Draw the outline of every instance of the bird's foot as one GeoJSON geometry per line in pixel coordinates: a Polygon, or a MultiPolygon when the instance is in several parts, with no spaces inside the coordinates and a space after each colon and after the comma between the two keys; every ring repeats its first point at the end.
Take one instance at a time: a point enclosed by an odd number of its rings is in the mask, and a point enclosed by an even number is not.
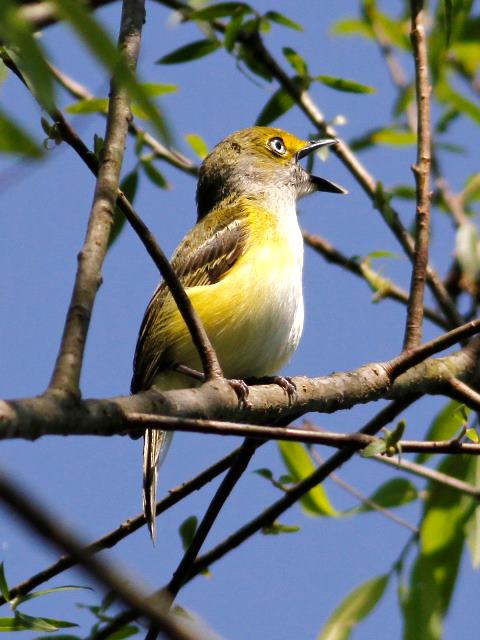
{"type": "Polygon", "coordinates": [[[252,406],[248,399],[249,392],[249,388],[247,384],[244,380],[240,379],[229,379],[228,382],[231,387],[236,394],[239,402],[240,407],[250,408],[252,406]]]}
{"type": "Polygon", "coordinates": [[[297,391],[296,385],[290,377],[278,376],[266,376],[258,378],[248,378],[247,381],[250,384],[275,384],[279,386],[284,390],[288,397],[289,403],[295,398],[297,391]]]}

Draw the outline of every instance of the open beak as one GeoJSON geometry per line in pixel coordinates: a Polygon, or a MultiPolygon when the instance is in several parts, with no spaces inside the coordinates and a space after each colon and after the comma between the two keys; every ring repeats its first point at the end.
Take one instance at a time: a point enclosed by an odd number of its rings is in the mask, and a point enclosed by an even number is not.
{"type": "MultiPolygon", "coordinates": [[[[317,176],[311,175],[310,177],[310,181],[314,189],[318,191],[343,194],[348,194],[347,190],[333,182],[317,176]]],[[[336,139],[327,138],[314,141],[307,146],[299,150],[296,155],[297,162],[323,146],[329,146],[338,142],[336,139]]]]}

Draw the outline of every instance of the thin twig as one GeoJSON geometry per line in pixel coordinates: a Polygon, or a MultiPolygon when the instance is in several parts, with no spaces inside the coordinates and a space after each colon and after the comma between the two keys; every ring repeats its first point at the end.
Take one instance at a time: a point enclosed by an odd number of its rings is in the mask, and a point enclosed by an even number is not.
{"type": "MultiPolygon", "coordinates": [[[[80,395],[79,382],[85,345],[96,293],[101,283],[101,269],[108,245],[119,181],[130,114],[130,100],[127,90],[112,78],[104,148],[99,164],[96,186],[85,241],[78,259],[78,267],[74,287],[59,351],[48,390],[62,391],[74,397],[80,395]]],[[[140,42],[145,13],[144,2],[124,3],[123,7],[118,45],[122,50],[126,62],[131,69],[135,69],[140,47],[140,42]]]]}
{"type": "MultiPolygon", "coordinates": [[[[231,453],[193,478],[170,490],[168,496],[157,503],[156,512],[157,516],[166,511],[195,491],[199,490],[227,469],[237,457],[240,450],[238,447],[231,453]]],[[[9,594],[10,599],[20,595],[25,595],[41,584],[77,564],[77,560],[73,555],[61,556],[56,562],[10,589],[9,594]]],[[[111,548],[146,524],[146,516],[142,513],[125,521],[117,528],[101,537],[84,548],[84,552],[91,555],[100,551],[111,548]]],[[[5,604],[5,599],[0,595],[0,605],[5,604]]]]}
{"type": "MultiPolygon", "coordinates": [[[[405,305],[408,303],[408,293],[390,280],[384,277],[379,273],[357,259],[347,257],[338,250],[325,239],[317,234],[312,234],[304,230],[302,232],[305,243],[318,253],[323,256],[326,261],[340,266],[367,282],[375,292],[375,301],[379,299],[389,298],[405,305]]],[[[444,329],[448,329],[448,325],[441,314],[429,307],[425,305],[424,312],[425,317],[444,329]]]]}
{"type": "Polygon", "coordinates": [[[480,499],[480,488],[438,471],[422,465],[404,459],[398,456],[388,457],[380,455],[375,455],[372,459],[382,463],[396,468],[401,471],[421,477],[456,490],[463,494],[469,495],[477,499],[480,499]]]}
{"type": "Polygon", "coordinates": [[[475,411],[480,412],[480,394],[462,381],[452,376],[447,382],[447,386],[446,393],[460,402],[466,405],[475,411]]]}
{"type": "Polygon", "coordinates": [[[422,335],[424,295],[428,257],[430,226],[430,198],[431,133],[430,112],[430,98],[431,88],[429,83],[427,45],[424,21],[423,0],[411,0],[411,35],[415,64],[417,107],[417,162],[412,168],[415,176],[416,186],[416,233],[415,248],[404,342],[404,349],[409,350],[420,344],[422,335]]]}
{"type": "Polygon", "coordinates": [[[199,640],[199,636],[190,629],[186,629],[180,622],[171,615],[164,613],[159,603],[155,604],[139,586],[132,584],[131,576],[124,575],[101,559],[92,557],[86,550],[84,546],[72,532],[67,531],[61,523],[61,519],[50,515],[45,507],[40,505],[38,499],[32,500],[31,496],[24,495],[4,473],[0,471],[0,499],[35,532],[39,535],[49,544],[66,552],[73,557],[78,564],[100,584],[117,595],[126,606],[135,611],[135,617],[141,617],[153,622],[170,638],[177,640],[199,640]]]}
{"type": "MultiPolygon", "coordinates": [[[[409,522],[392,511],[383,507],[376,502],[372,500],[367,496],[347,482],[336,473],[332,472],[328,478],[359,501],[363,505],[377,512],[386,518],[416,534],[418,533],[418,529],[409,522]]],[[[323,464],[325,460],[318,452],[316,449],[312,449],[311,454],[319,464],[323,464]]]]}

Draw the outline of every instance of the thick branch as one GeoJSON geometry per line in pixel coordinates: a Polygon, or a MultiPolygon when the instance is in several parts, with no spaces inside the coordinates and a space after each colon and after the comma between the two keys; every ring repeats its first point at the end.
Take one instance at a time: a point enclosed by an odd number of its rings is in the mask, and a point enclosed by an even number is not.
{"type": "MultiPolygon", "coordinates": [[[[85,241],[78,258],[78,268],[72,297],[68,311],[60,348],[49,388],[76,396],[80,396],[79,383],[84,349],[96,293],[101,283],[101,268],[107,249],[115,204],[117,197],[119,179],[130,115],[130,101],[126,88],[118,86],[112,79],[104,149],[99,164],[97,181],[85,241]]],[[[143,1],[132,1],[123,4],[120,32],[118,44],[127,63],[133,70],[136,66],[140,45],[140,40],[145,14],[143,1]]]]}
{"type": "MultiPolygon", "coordinates": [[[[398,377],[392,384],[390,363],[376,363],[348,372],[317,378],[294,377],[297,390],[295,398],[289,398],[278,385],[262,385],[250,387],[249,407],[239,406],[238,399],[228,383],[218,380],[203,385],[199,388],[160,392],[152,390],[133,396],[75,402],[63,397],[47,396],[0,402],[0,439],[21,438],[32,440],[44,435],[82,434],[87,435],[114,435],[131,430],[128,415],[133,412],[148,413],[171,417],[228,420],[261,424],[273,424],[312,412],[330,413],[382,398],[407,398],[415,395],[448,393],[448,384],[452,376],[475,386],[480,378],[480,364],[478,356],[480,340],[475,338],[466,348],[444,358],[426,360],[398,377]]],[[[395,360],[402,367],[406,366],[407,359],[395,360]]]]}
{"type": "Polygon", "coordinates": [[[428,75],[428,64],[427,47],[424,20],[423,0],[411,0],[411,37],[415,62],[416,91],[417,101],[417,161],[413,168],[416,182],[416,236],[413,266],[404,343],[404,347],[407,351],[420,343],[422,334],[424,294],[428,256],[430,225],[430,174],[431,156],[430,87],[428,75]]]}

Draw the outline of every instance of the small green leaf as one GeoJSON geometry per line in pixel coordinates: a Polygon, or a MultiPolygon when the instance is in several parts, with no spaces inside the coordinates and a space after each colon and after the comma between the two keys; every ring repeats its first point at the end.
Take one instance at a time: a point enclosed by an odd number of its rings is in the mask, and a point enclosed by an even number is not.
{"type": "Polygon", "coordinates": [[[480,123],[480,107],[476,104],[465,97],[465,96],[454,90],[445,82],[439,83],[437,85],[437,95],[439,100],[448,104],[452,108],[468,116],[476,123],[480,123]]]}
{"type": "Polygon", "coordinates": [[[373,93],[377,90],[370,86],[364,85],[357,82],[326,75],[318,75],[314,79],[331,88],[340,91],[361,94],[373,93]]]}
{"type": "Polygon", "coordinates": [[[0,111],[0,152],[12,154],[16,154],[34,158],[38,158],[43,155],[41,149],[31,137],[25,132],[9,117],[0,111]]]}
{"type": "Polygon", "coordinates": [[[67,112],[73,114],[107,113],[108,110],[109,100],[108,98],[91,98],[89,99],[81,100],[69,105],[66,109],[67,112]]]}
{"type": "Polygon", "coordinates": [[[378,603],[382,597],[388,584],[389,579],[389,575],[382,575],[366,581],[350,593],[335,610],[320,634],[317,640],[348,640],[354,627],[372,611],[378,603]]]}
{"type": "MultiPolygon", "coordinates": [[[[285,442],[283,441],[279,443],[279,448],[281,455],[288,470],[296,482],[303,480],[314,472],[315,467],[307,451],[303,445],[295,442],[285,442]]],[[[317,485],[301,498],[301,503],[306,512],[311,515],[332,516],[338,515],[338,513],[329,500],[326,492],[322,485],[317,485]]]]}
{"type": "Polygon", "coordinates": [[[362,36],[370,39],[373,38],[373,33],[369,24],[363,20],[346,18],[348,19],[342,19],[336,22],[331,29],[331,33],[335,35],[350,36],[362,36]]]}
{"type": "Polygon", "coordinates": [[[181,47],[166,55],[155,62],[158,64],[175,64],[189,62],[193,60],[201,58],[214,52],[221,47],[221,43],[216,40],[203,39],[198,41],[193,42],[181,47]]]}
{"type": "MultiPolygon", "coordinates": [[[[383,508],[394,508],[413,501],[418,498],[418,491],[414,484],[404,478],[393,478],[380,486],[369,499],[370,500],[383,508]]],[[[358,510],[362,512],[372,511],[372,507],[363,504],[358,510]]]]}
{"type": "Polygon", "coordinates": [[[262,532],[265,535],[277,535],[283,533],[295,533],[299,531],[301,527],[294,525],[284,525],[278,522],[275,522],[270,525],[263,527],[262,532]]]}
{"type": "Polygon", "coordinates": [[[9,599],[9,590],[7,581],[5,575],[4,568],[4,564],[5,563],[1,562],[0,567],[0,592],[1,594],[8,603],[9,599]]]}
{"type": "Polygon", "coordinates": [[[377,250],[375,251],[369,252],[366,257],[370,259],[391,258],[399,259],[400,255],[393,252],[385,250],[377,250]]]}
{"type": "Polygon", "coordinates": [[[247,4],[243,2],[222,2],[207,7],[194,12],[189,16],[191,19],[209,21],[219,18],[232,16],[240,11],[244,14],[247,13],[253,13],[253,9],[247,4]]]}
{"type": "MultiPolygon", "coordinates": [[[[439,440],[447,440],[453,437],[465,424],[465,418],[461,409],[464,405],[455,401],[450,401],[442,408],[432,421],[427,433],[426,440],[436,441],[439,440]]],[[[418,454],[416,457],[416,462],[422,464],[431,457],[432,454],[418,454]]],[[[466,409],[467,415],[471,412],[467,407],[466,409]]]]}
{"type": "Polygon", "coordinates": [[[282,50],[285,57],[292,67],[296,72],[299,76],[303,77],[308,75],[308,69],[307,64],[303,58],[294,50],[288,47],[284,47],[282,50]]]}
{"type": "Polygon", "coordinates": [[[300,24],[296,22],[284,15],[278,12],[274,11],[268,11],[264,17],[271,21],[286,27],[302,32],[304,28],[300,24]]]}
{"type": "MultiPolygon", "coordinates": [[[[131,203],[133,203],[136,193],[138,185],[138,171],[135,169],[124,177],[120,184],[120,189],[129,201],[131,203]]],[[[125,215],[121,209],[116,205],[114,210],[113,221],[108,242],[108,249],[110,249],[119,236],[124,227],[126,220],[125,215]]]]}
{"type": "Polygon", "coordinates": [[[227,51],[230,52],[232,51],[237,39],[238,35],[241,30],[245,12],[239,9],[232,17],[226,27],[224,35],[224,46],[227,51]]]}
{"type": "Polygon", "coordinates": [[[63,586],[55,587],[33,592],[23,595],[16,596],[12,602],[12,607],[13,609],[17,607],[21,604],[32,599],[33,599],[54,593],[65,591],[76,590],[92,590],[89,586],[68,585],[63,586]]]}
{"type": "Polygon", "coordinates": [[[280,87],[272,96],[268,101],[262,110],[256,121],[256,125],[260,126],[264,126],[268,125],[285,113],[293,106],[295,102],[293,97],[284,89],[280,87]]]}
{"type": "Polygon", "coordinates": [[[189,134],[186,134],[185,137],[186,140],[200,159],[203,160],[208,154],[208,148],[204,140],[200,135],[193,133],[189,134]]]}
{"type": "Polygon", "coordinates": [[[361,456],[367,458],[372,457],[378,454],[382,454],[386,452],[387,445],[384,439],[378,438],[374,438],[376,439],[359,452],[361,456]]]}
{"type": "Polygon", "coordinates": [[[415,200],[416,196],[416,192],[415,188],[408,185],[398,185],[391,188],[391,193],[396,197],[407,200],[415,200]]]}
{"type": "Polygon", "coordinates": [[[187,550],[191,543],[195,534],[198,522],[197,516],[190,516],[180,525],[179,530],[180,535],[182,543],[184,550],[187,550]]]}
{"type": "Polygon", "coordinates": [[[167,181],[164,177],[162,173],[158,170],[150,159],[141,158],[141,165],[149,179],[158,186],[163,189],[167,189],[169,185],[167,181]]]}
{"type": "Polygon", "coordinates": [[[472,428],[467,429],[465,434],[468,439],[473,442],[477,444],[480,442],[480,438],[477,429],[476,429],[472,427],[472,428]]]}
{"type": "Polygon", "coordinates": [[[417,140],[415,132],[390,129],[383,129],[372,134],[372,139],[375,143],[388,145],[391,146],[400,146],[415,145],[417,140]]]}
{"type": "Polygon", "coordinates": [[[141,83],[141,85],[148,96],[152,97],[156,97],[170,93],[178,92],[178,85],[169,83],[141,83]]]}
{"type": "MultiPolygon", "coordinates": [[[[10,630],[20,630],[43,631],[50,632],[55,631],[61,628],[69,628],[79,626],[76,624],[68,621],[39,617],[34,617],[18,611],[15,611],[15,623],[10,630]]],[[[9,630],[6,628],[2,629],[2,625],[0,620],[0,630],[9,630]]],[[[2,620],[13,620],[8,618],[2,620]]]]}
{"type": "Polygon", "coordinates": [[[270,469],[266,468],[262,468],[255,470],[254,473],[270,481],[274,479],[273,473],[270,469]]]}

